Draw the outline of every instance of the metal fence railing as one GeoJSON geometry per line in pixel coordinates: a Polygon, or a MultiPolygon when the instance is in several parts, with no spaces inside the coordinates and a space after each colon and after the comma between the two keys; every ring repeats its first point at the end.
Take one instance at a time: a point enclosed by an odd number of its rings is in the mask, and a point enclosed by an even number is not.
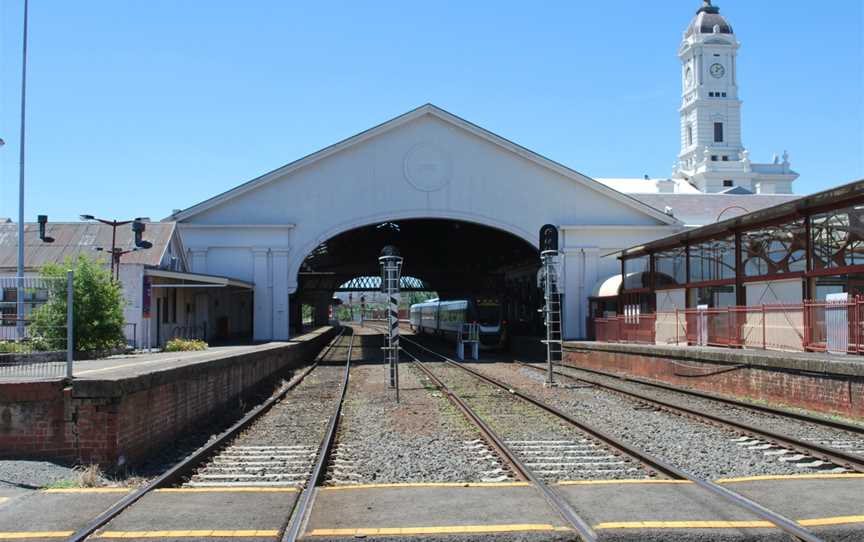
{"type": "Polygon", "coordinates": [[[72,307],[72,289],[73,273],[69,271],[66,278],[57,278],[0,276],[0,379],[38,378],[71,376],[73,344],[72,307]]]}
{"type": "Polygon", "coordinates": [[[596,341],[652,344],[676,344],[791,351],[809,351],[856,354],[864,354],[864,296],[837,301],[805,301],[799,304],[786,304],[692,309],[692,308],[648,314],[622,315],[594,319],[596,341]]]}

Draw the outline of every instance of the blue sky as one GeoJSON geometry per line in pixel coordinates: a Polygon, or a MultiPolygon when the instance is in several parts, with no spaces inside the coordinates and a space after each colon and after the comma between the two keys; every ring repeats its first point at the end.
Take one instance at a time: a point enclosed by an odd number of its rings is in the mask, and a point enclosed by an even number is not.
{"type": "MultiPolygon", "coordinates": [[[[679,61],[675,55],[683,30],[701,3],[697,0],[582,2],[381,2],[91,1],[31,0],[27,148],[27,220],[46,212],[53,220],[72,219],[82,212],[115,217],[152,216],[155,220],[429,101],[582,173],[597,177],[668,176],[678,149],[679,61]]],[[[744,141],[755,161],[770,161],[773,152],[790,151],[793,167],[801,174],[795,191],[805,194],[864,177],[864,1],[836,0],[822,5],[800,0],[722,0],[717,2],[741,41],[739,72],[744,141]]],[[[0,0],[0,135],[8,144],[0,149],[0,216],[17,216],[21,0],[0,0]]]]}

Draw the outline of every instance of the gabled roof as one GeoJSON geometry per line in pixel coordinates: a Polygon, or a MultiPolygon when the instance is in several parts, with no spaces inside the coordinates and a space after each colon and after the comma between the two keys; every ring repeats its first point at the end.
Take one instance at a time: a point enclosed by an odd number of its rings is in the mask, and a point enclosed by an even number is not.
{"type": "Polygon", "coordinates": [[[532,162],[556,172],[586,187],[601,193],[665,224],[681,224],[678,220],[633,198],[608,187],[574,170],[530,150],[431,104],[428,103],[360,133],[308,155],[186,209],[177,212],[163,220],[183,221],[252,190],[332,155],[425,115],[429,115],[460,128],[532,162]]]}
{"type": "MultiPolygon", "coordinates": [[[[54,243],[45,243],[38,238],[38,223],[25,223],[25,269],[36,269],[47,263],[63,263],[67,257],[76,258],[80,253],[95,258],[100,257],[108,261],[109,255],[105,252],[96,252],[96,247],[111,250],[112,227],[104,224],[89,222],[57,223],[48,222],[46,235],[54,238],[54,243]]],[[[174,234],[176,225],[174,222],[147,222],[143,238],[153,244],[152,248],[128,253],[121,256],[121,264],[141,264],[152,267],[158,267],[161,262],[174,234]]],[[[14,269],[17,265],[17,223],[12,223],[0,224],[0,269],[14,269]]],[[[116,247],[126,250],[133,248],[134,238],[131,227],[117,227],[116,247]]]]}

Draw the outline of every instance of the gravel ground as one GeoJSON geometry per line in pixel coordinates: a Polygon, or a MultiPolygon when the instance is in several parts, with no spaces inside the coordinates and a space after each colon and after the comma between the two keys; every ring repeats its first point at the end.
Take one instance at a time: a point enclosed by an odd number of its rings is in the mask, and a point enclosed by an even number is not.
{"type": "Polygon", "coordinates": [[[27,460],[0,460],[0,487],[19,487],[27,489],[36,489],[75,482],[79,479],[80,471],[71,466],[62,465],[45,461],[27,460]]]}
{"type": "Polygon", "coordinates": [[[439,362],[427,362],[427,366],[455,393],[461,397],[493,430],[501,436],[535,474],[548,481],[586,479],[614,479],[647,477],[648,473],[639,465],[601,444],[591,440],[583,433],[565,422],[533,405],[515,398],[505,391],[483,382],[459,369],[439,362]]]}
{"type": "Polygon", "coordinates": [[[449,402],[406,359],[400,366],[400,402],[396,404],[394,391],[388,387],[388,371],[381,361],[381,335],[362,335],[359,351],[355,346],[355,361],[339,427],[333,461],[328,472],[328,484],[337,485],[348,483],[447,482],[471,482],[506,479],[510,473],[498,471],[502,466],[479,438],[479,434],[449,402]]]}
{"type": "MultiPolygon", "coordinates": [[[[560,371],[600,382],[607,383],[678,405],[729,418],[741,422],[784,434],[798,439],[835,447],[849,453],[855,453],[864,456],[864,435],[823,426],[816,424],[709,400],[619,379],[581,371],[570,367],[560,367],[560,371]]],[[[864,432],[864,424],[860,429],[864,432]]]]}
{"type": "Polygon", "coordinates": [[[303,485],[307,479],[331,415],[335,407],[344,373],[344,362],[351,336],[342,338],[317,366],[277,404],[234,439],[231,443],[198,469],[186,484],[196,486],[241,484],[248,485],[303,485]]]}
{"type": "Polygon", "coordinates": [[[551,389],[543,386],[544,374],[509,363],[496,363],[476,367],[481,371],[517,387],[560,408],[571,415],[605,431],[639,449],[700,477],[711,479],[772,474],[799,474],[803,472],[814,472],[763,455],[762,451],[745,449],[734,442],[740,435],[731,431],[667,412],[657,410],[649,405],[592,387],[558,387],[551,389]]]}

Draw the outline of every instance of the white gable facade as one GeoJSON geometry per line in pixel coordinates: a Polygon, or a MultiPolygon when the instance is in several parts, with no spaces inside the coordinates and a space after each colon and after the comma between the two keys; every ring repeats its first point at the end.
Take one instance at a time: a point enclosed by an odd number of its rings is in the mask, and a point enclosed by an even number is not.
{"type": "MultiPolygon", "coordinates": [[[[565,302],[565,334],[568,338],[585,337],[586,301],[596,281],[618,270],[617,261],[603,254],[681,230],[678,220],[436,107],[428,104],[171,216],[178,221],[194,272],[228,276],[254,283],[254,339],[260,340],[289,338],[289,296],[297,290],[299,267],[312,250],[328,239],[355,228],[403,219],[443,218],[478,223],[513,234],[536,246],[539,228],[548,222],[561,227],[562,267],[565,302]]],[[[446,254],[442,254],[442,266],[446,266],[446,254]]]]}

